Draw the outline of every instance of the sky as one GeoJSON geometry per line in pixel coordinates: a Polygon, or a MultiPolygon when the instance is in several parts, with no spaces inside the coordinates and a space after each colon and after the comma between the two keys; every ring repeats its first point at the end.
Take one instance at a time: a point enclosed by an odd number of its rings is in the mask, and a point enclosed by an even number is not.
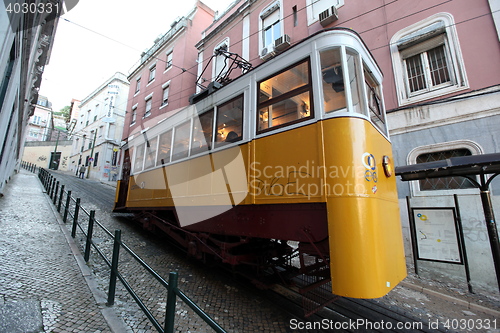
{"type": "MultiPolygon", "coordinates": [[[[186,16],[194,6],[197,0],[80,0],[72,10],[60,17],[49,62],[45,67],[39,94],[47,97],[52,104],[52,110],[57,111],[70,104],[72,99],[82,100],[100,86],[116,72],[121,72],[127,75],[139,59],[141,53],[152,46],[155,39],[169,30],[172,22],[178,17],[186,16]]],[[[201,2],[221,13],[235,0],[205,0],[201,2]]]]}

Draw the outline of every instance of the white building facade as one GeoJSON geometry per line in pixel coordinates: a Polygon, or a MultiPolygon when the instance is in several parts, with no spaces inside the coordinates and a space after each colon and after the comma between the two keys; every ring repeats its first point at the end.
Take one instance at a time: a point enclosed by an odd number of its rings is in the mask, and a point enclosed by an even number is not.
{"type": "Polygon", "coordinates": [[[52,125],[51,118],[52,114],[52,110],[50,102],[43,96],[39,96],[34,110],[34,114],[29,118],[28,124],[26,130],[26,136],[25,141],[47,141],[50,136],[52,125]]]}
{"type": "Polygon", "coordinates": [[[115,181],[118,173],[118,154],[123,130],[129,85],[126,75],[117,72],[83,100],[79,106],[80,110],[72,135],[73,146],[70,158],[70,170],[76,173],[80,165],[85,165],[87,170],[85,176],[92,179],[104,181],[115,181]]]}
{"type": "MultiPolygon", "coordinates": [[[[38,97],[38,91],[40,86],[45,65],[49,62],[53,40],[58,21],[55,13],[27,13],[23,15],[7,10],[7,5],[19,4],[19,1],[11,1],[0,4],[0,197],[3,191],[4,186],[19,167],[20,159],[22,155],[26,127],[29,117],[33,114],[38,97]]],[[[38,5],[42,1],[34,1],[38,5]]],[[[53,3],[61,4],[61,0],[53,3]]]]}

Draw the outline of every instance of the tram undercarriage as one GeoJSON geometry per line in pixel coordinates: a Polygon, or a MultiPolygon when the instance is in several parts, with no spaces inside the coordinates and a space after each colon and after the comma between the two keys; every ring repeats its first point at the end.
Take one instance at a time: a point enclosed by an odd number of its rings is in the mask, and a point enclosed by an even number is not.
{"type": "MultiPolygon", "coordinates": [[[[166,211],[162,213],[151,211],[143,211],[135,214],[135,220],[145,229],[152,232],[160,230],[170,239],[191,257],[207,262],[215,262],[221,264],[232,272],[248,279],[260,289],[268,289],[278,284],[294,290],[302,295],[305,315],[308,316],[339,297],[331,294],[330,280],[329,250],[328,237],[318,242],[310,240],[302,242],[239,236],[230,236],[191,231],[178,227],[173,221],[171,212],[166,211]]],[[[308,234],[306,229],[303,234],[308,234]]]]}

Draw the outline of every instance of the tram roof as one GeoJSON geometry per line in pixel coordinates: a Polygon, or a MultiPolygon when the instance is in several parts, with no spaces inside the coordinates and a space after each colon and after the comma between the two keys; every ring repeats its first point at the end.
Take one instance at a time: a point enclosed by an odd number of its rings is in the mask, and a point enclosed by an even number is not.
{"type": "Polygon", "coordinates": [[[396,175],[401,176],[402,181],[409,181],[430,178],[435,178],[457,176],[471,176],[475,175],[500,173],[500,153],[492,153],[490,154],[484,154],[458,157],[454,157],[447,159],[438,161],[422,163],[404,166],[396,167],[395,170],[396,175]]]}
{"type": "MultiPolygon", "coordinates": [[[[330,28],[322,29],[312,34],[293,44],[285,50],[277,54],[274,58],[288,52],[292,49],[319,35],[321,35],[330,32],[346,32],[354,34],[360,41],[368,53],[375,63],[379,71],[383,74],[380,67],[378,63],[365,42],[358,32],[350,28],[344,27],[332,27],[330,28]]],[[[248,71],[237,78],[233,79],[228,83],[222,84],[218,82],[211,82],[208,87],[204,89],[200,92],[194,94],[189,98],[190,104],[194,104],[199,101],[204,99],[219,89],[239,78],[246,75],[254,71],[260,67],[265,65],[269,61],[263,61],[248,71]]]]}

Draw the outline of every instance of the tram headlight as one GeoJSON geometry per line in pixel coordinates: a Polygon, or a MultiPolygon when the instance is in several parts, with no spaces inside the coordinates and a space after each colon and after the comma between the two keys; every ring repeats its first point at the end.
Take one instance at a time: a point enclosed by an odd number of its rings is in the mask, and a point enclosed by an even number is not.
{"type": "Polygon", "coordinates": [[[382,160],[382,164],[386,177],[391,177],[393,173],[393,168],[390,157],[386,155],[384,155],[382,160]]]}

